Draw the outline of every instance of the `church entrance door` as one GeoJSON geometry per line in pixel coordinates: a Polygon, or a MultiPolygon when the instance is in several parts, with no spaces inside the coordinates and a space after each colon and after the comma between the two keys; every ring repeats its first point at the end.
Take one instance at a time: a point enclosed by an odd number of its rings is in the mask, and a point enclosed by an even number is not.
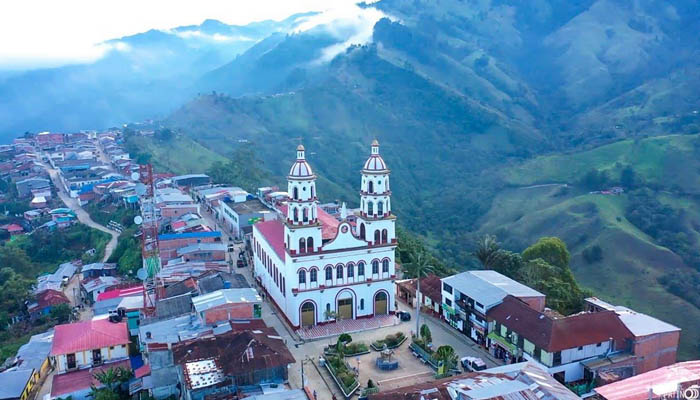
{"type": "Polygon", "coordinates": [[[387,304],[388,306],[387,296],[385,292],[379,292],[375,294],[374,303],[374,311],[375,315],[383,315],[388,313],[388,309],[387,304]]]}
{"type": "Polygon", "coordinates": [[[338,299],[338,319],[346,320],[347,319],[353,319],[353,298],[347,298],[345,299],[338,299]]]}

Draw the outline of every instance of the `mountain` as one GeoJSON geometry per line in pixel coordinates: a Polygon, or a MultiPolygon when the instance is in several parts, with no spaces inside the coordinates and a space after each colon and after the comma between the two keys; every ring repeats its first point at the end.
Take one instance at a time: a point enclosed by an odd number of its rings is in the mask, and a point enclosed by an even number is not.
{"type": "Polygon", "coordinates": [[[215,20],[206,20],[200,25],[180,27],[167,31],[154,30],[105,42],[103,46],[108,49],[103,57],[91,63],[11,73],[0,75],[0,138],[6,141],[26,131],[52,130],[56,131],[105,128],[126,122],[165,115],[197,93],[197,88],[192,84],[198,77],[227,63],[235,57],[271,34],[290,31],[299,21],[316,14],[308,13],[292,16],[282,21],[262,21],[243,26],[228,25],[215,20]]]}
{"type": "Polygon", "coordinates": [[[700,123],[697,106],[700,7],[695,2],[650,0],[515,1],[511,0],[385,0],[363,7],[379,9],[384,16],[372,28],[371,42],[350,46],[327,63],[317,63],[318,55],[336,45],[322,30],[270,37],[204,77],[197,83],[217,93],[198,96],[170,115],[164,123],[209,149],[228,157],[241,140],[253,142],[263,168],[281,185],[293,155],[292,149],[301,138],[320,177],[318,191],[323,201],[341,200],[357,205],[358,167],[367,153],[367,143],[376,136],[392,171],[394,208],[404,226],[422,235],[441,258],[460,268],[476,267],[471,251],[476,236],[494,232],[508,249],[519,250],[541,235],[562,236],[572,251],[576,278],[601,297],[670,320],[689,332],[682,337],[681,358],[698,357],[696,326],[681,316],[700,315],[700,303],[688,286],[700,281],[699,229],[694,222],[700,185],[694,157],[700,123]],[[588,194],[614,186],[625,186],[626,192],[618,196],[588,194]]]}

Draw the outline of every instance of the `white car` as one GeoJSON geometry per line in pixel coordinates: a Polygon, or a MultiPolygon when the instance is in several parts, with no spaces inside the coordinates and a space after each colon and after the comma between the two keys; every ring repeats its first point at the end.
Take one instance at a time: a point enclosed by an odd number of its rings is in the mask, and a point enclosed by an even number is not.
{"type": "Polygon", "coordinates": [[[463,369],[468,372],[473,371],[471,372],[481,371],[487,369],[485,362],[481,358],[473,357],[464,357],[460,359],[463,369]]]}

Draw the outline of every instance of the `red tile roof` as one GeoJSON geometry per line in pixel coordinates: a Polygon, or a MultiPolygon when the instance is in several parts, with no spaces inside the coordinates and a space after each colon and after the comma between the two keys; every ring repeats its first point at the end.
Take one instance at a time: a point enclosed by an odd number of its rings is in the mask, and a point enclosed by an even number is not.
{"type": "Polygon", "coordinates": [[[319,207],[317,207],[318,220],[322,223],[322,239],[333,239],[336,237],[338,229],[340,222],[334,217],[325,212],[324,210],[319,207]]]}
{"type": "Polygon", "coordinates": [[[23,231],[23,227],[17,224],[9,224],[8,226],[7,224],[6,230],[9,232],[19,232],[23,231]]]}
{"type": "Polygon", "coordinates": [[[126,360],[105,364],[99,367],[81,370],[62,374],[54,375],[51,388],[51,397],[54,398],[90,388],[93,385],[99,388],[103,385],[93,377],[98,372],[107,370],[111,368],[123,367],[131,369],[129,359],[126,360]]]}
{"type": "Polygon", "coordinates": [[[93,320],[60,325],[56,326],[54,336],[51,352],[52,356],[77,352],[119,345],[128,344],[129,340],[127,326],[127,322],[114,323],[106,319],[100,320],[93,320]]]}
{"type": "Polygon", "coordinates": [[[99,301],[121,297],[126,297],[138,295],[142,294],[144,289],[142,285],[139,284],[138,286],[134,286],[130,287],[115,289],[106,291],[98,295],[97,300],[99,301]]]}
{"type": "Polygon", "coordinates": [[[151,373],[151,369],[150,364],[146,364],[134,370],[134,377],[136,378],[140,378],[144,376],[148,375],[151,373]]]}
{"type": "Polygon", "coordinates": [[[654,390],[653,398],[661,398],[664,394],[671,395],[675,394],[679,383],[693,383],[700,379],[700,360],[693,360],[695,361],[682,362],[667,366],[613,383],[593,389],[607,400],[644,400],[650,398],[650,390],[654,390]]]}
{"type": "Polygon", "coordinates": [[[514,331],[549,353],[596,343],[606,342],[612,337],[616,349],[622,349],[626,344],[626,339],[632,339],[633,335],[620,320],[615,311],[605,311],[590,313],[581,313],[561,318],[553,318],[547,314],[538,312],[519,299],[509,295],[504,298],[503,302],[490,310],[487,316],[514,331]]]}
{"type": "Polygon", "coordinates": [[[63,292],[51,289],[46,290],[41,292],[37,295],[36,303],[37,301],[37,306],[28,310],[31,312],[37,309],[42,309],[47,307],[54,306],[60,304],[70,303],[69,299],[65,295],[63,292]]]}
{"type": "Polygon", "coordinates": [[[269,220],[271,221],[260,222],[253,225],[263,236],[269,245],[273,248],[275,252],[282,261],[284,261],[286,253],[284,243],[284,226],[282,222],[278,220],[269,220]]]}

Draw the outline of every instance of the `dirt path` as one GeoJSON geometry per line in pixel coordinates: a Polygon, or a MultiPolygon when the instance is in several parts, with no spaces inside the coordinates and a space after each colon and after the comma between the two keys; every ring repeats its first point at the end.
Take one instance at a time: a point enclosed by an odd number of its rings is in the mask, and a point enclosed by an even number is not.
{"type": "Polygon", "coordinates": [[[52,168],[48,165],[43,165],[49,174],[59,196],[65,205],[76,213],[78,220],[82,223],[92,228],[94,228],[111,235],[111,239],[107,244],[105,248],[105,253],[103,258],[103,262],[109,259],[117,244],[119,233],[93,221],[88,213],[81,207],[76,199],[70,197],[65,191],[58,175],[58,171],[52,168]]]}

